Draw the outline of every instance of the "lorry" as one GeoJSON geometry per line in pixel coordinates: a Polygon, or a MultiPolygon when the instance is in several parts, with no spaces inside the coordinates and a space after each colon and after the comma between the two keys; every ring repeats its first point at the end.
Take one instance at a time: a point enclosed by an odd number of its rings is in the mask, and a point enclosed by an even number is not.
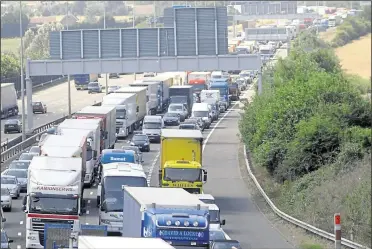
{"type": "Polygon", "coordinates": [[[210,84],[209,90],[219,90],[220,94],[220,97],[219,106],[222,107],[221,110],[223,112],[227,110],[230,104],[229,93],[229,84],[227,80],[225,79],[213,79],[210,84]]]}
{"type": "Polygon", "coordinates": [[[193,72],[188,75],[188,84],[193,86],[193,92],[199,95],[202,90],[206,90],[208,87],[209,81],[211,77],[211,73],[209,72],[193,72]]]}
{"type": "Polygon", "coordinates": [[[56,157],[62,157],[73,158],[77,157],[82,159],[81,163],[83,182],[84,182],[87,173],[93,169],[91,155],[93,154],[90,146],[87,146],[87,137],[82,134],[78,136],[76,135],[72,136],[66,135],[55,135],[49,134],[40,145],[40,150],[41,148],[40,154],[41,156],[56,157]]]}
{"type": "Polygon", "coordinates": [[[45,223],[79,225],[79,216],[85,213],[83,198],[82,165],[82,158],[69,158],[49,157],[35,156],[31,162],[28,169],[28,177],[27,194],[23,200],[23,209],[26,214],[26,233],[25,237],[26,241],[26,248],[35,248],[39,249],[44,248],[44,229],[45,223]]]}
{"type": "Polygon", "coordinates": [[[219,112],[219,103],[220,95],[219,90],[202,90],[200,96],[201,103],[206,103],[210,105],[212,105],[212,112],[216,112],[214,113],[218,120],[219,112]]]}
{"type": "Polygon", "coordinates": [[[333,15],[329,17],[328,20],[328,26],[331,27],[335,27],[341,24],[342,22],[342,17],[337,15],[333,15]]]}
{"type": "Polygon", "coordinates": [[[189,115],[191,114],[191,110],[193,105],[193,99],[194,101],[193,94],[193,86],[189,85],[185,85],[181,86],[173,86],[169,88],[170,104],[185,104],[187,108],[188,114],[189,115]]]}
{"type": "Polygon", "coordinates": [[[147,135],[151,143],[152,142],[156,142],[160,143],[161,139],[161,131],[164,127],[164,122],[162,117],[157,115],[146,115],[143,121],[142,132],[142,133],[147,135]]]}
{"type": "Polygon", "coordinates": [[[202,168],[202,151],[203,137],[200,130],[186,130],[164,129],[163,128],[161,138],[160,160],[159,179],[159,184],[161,187],[174,188],[183,188],[188,191],[194,193],[201,193],[203,185],[207,179],[207,171],[202,168]]]}
{"type": "Polygon", "coordinates": [[[229,84],[229,91],[231,100],[235,101],[239,100],[240,91],[239,89],[239,85],[236,83],[231,83],[233,84],[229,84]]]}
{"type": "Polygon", "coordinates": [[[161,113],[165,111],[167,109],[169,102],[169,89],[173,84],[174,78],[173,74],[163,73],[153,77],[144,78],[143,83],[150,82],[154,82],[158,83],[158,92],[157,90],[158,106],[157,113],[161,113]]]}
{"type": "MultiPolygon", "coordinates": [[[[86,137],[86,170],[84,178],[84,184],[88,186],[89,187],[94,183],[95,179],[95,171],[97,160],[97,152],[98,151],[93,148],[94,135],[93,131],[89,130],[79,129],[73,129],[57,127],[57,135],[68,136],[76,138],[81,137],[86,137]]],[[[48,155],[50,156],[54,156],[54,154],[49,153],[48,155]]]]}
{"type": "Polygon", "coordinates": [[[134,163],[138,163],[138,159],[134,151],[129,150],[115,149],[106,149],[102,151],[102,152],[99,164],[98,178],[100,181],[102,174],[102,170],[105,166],[107,164],[118,162],[134,163]]]}
{"type": "Polygon", "coordinates": [[[79,235],[78,240],[78,249],[101,249],[105,248],[116,249],[133,249],[137,248],[146,249],[176,249],[168,243],[159,238],[137,238],[115,237],[87,236],[79,235]]]}
{"type": "Polygon", "coordinates": [[[142,80],[138,80],[128,85],[131,87],[145,87],[147,88],[146,92],[147,100],[146,108],[147,106],[147,114],[150,115],[155,115],[161,108],[160,102],[160,98],[158,98],[158,94],[160,94],[160,82],[143,82],[142,80]]]}
{"type": "Polygon", "coordinates": [[[201,118],[204,123],[205,128],[209,129],[212,122],[213,117],[212,108],[208,103],[196,103],[193,105],[191,117],[197,118],[201,118]]]}
{"type": "Polygon", "coordinates": [[[119,162],[106,164],[102,172],[102,177],[97,189],[97,203],[99,206],[99,225],[105,225],[109,234],[116,234],[121,235],[123,227],[123,200],[122,185],[125,185],[135,187],[147,187],[148,185],[145,174],[143,170],[142,165],[122,162],[119,162]]]}
{"type": "Polygon", "coordinates": [[[116,140],[116,110],[114,106],[88,106],[73,114],[72,118],[77,119],[102,119],[101,126],[102,135],[104,138],[104,145],[102,149],[114,148],[116,140]]]}
{"type": "Polygon", "coordinates": [[[73,75],[74,82],[76,90],[88,90],[88,84],[91,82],[98,82],[98,74],[75,74],[77,75],[73,75]]]}
{"type": "Polygon", "coordinates": [[[115,91],[115,93],[121,93],[136,94],[136,104],[137,108],[136,113],[136,118],[137,122],[141,122],[147,113],[149,113],[149,105],[148,105],[146,93],[147,89],[146,87],[123,87],[115,91]]]}
{"type": "MultiPolygon", "coordinates": [[[[136,97],[136,93],[112,93],[112,94],[104,96],[102,102],[102,106],[114,106],[116,109],[116,138],[125,138],[135,130],[139,128],[141,120],[137,120],[137,109],[136,97]]],[[[138,102],[141,108],[145,108],[147,102],[141,102],[143,103],[138,102]]]]}
{"type": "Polygon", "coordinates": [[[208,206],[201,202],[196,195],[191,194],[180,188],[159,188],[147,187],[149,188],[123,186],[123,220],[122,218],[123,230],[122,235],[125,237],[142,238],[160,238],[167,242],[176,248],[209,248],[209,215],[208,206]]]}
{"type": "Polygon", "coordinates": [[[9,117],[18,115],[19,109],[18,110],[17,98],[17,94],[15,88],[14,83],[1,83],[1,119],[7,118],[9,117]]]}

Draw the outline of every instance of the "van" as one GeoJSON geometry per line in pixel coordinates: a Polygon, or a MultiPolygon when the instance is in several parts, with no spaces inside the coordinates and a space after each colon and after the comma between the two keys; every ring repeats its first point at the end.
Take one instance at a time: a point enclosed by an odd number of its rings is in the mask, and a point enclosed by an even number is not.
{"type": "Polygon", "coordinates": [[[209,108],[207,103],[194,103],[191,116],[193,117],[202,118],[203,122],[205,123],[205,127],[208,129],[210,126],[212,121],[210,112],[210,108],[209,108]]]}
{"type": "Polygon", "coordinates": [[[160,143],[161,133],[161,129],[165,128],[164,127],[164,124],[163,120],[161,116],[153,115],[148,115],[144,117],[142,128],[142,133],[147,135],[149,138],[150,142],[155,142],[160,143]]]}

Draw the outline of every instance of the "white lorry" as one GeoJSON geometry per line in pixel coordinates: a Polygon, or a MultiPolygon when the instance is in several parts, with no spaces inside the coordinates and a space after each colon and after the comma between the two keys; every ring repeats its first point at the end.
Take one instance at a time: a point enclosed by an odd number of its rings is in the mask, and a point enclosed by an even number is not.
{"type": "Polygon", "coordinates": [[[28,170],[28,181],[27,194],[23,201],[23,209],[26,214],[26,248],[35,248],[39,249],[44,248],[44,229],[45,223],[79,225],[79,216],[86,212],[83,206],[83,199],[81,158],[69,158],[47,157],[38,156],[33,158],[28,170]]]}
{"type": "Polygon", "coordinates": [[[116,140],[116,108],[113,106],[88,106],[75,113],[72,118],[77,119],[102,119],[101,126],[102,135],[104,139],[104,143],[101,147],[101,151],[104,149],[114,148],[116,140]]]}
{"type": "Polygon", "coordinates": [[[82,135],[78,136],[56,135],[49,134],[40,145],[41,150],[40,154],[41,156],[52,157],[75,158],[81,158],[82,178],[83,176],[82,182],[84,182],[86,171],[87,173],[87,140],[86,136],[82,135]]]}
{"type": "Polygon", "coordinates": [[[112,234],[121,234],[122,228],[123,200],[123,194],[121,188],[122,185],[126,185],[136,187],[147,187],[148,185],[142,165],[130,163],[121,162],[119,163],[109,163],[104,165],[102,172],[101,182],[98,186],[97,191],[97,203],[99,203],[99,225],[107,225],[107,231],[112,234]]]}
{"type": "Polygon", "coordinates": [[[176,249],[168,243],[158,238],[137,238],[115,237],[110,237],[88,236],[82,236],[82,235],[78,237],[78,249],[101,249],[105,248],[116,249],[176,249]]]}
{"type": "MultiPolygon", "coordinates": [[[[116,138],[125,138],[134,131],[137,127],[137,116],[136,94],[124,93],[112,93],[112,94],[104,96],[102,102],[102,106],[114,106],[116,109],[116,138]]],[[[145,103],[142,104],[145,105],[145,103]]],[[[139,127],[139,122],[138,125],[139,127]]]]}
{"type": "Polygon", "coordinates": [[[136,94],[136,102],[137,108],[136,112],[137,118],[136,116],[137,122],[142,121],[146,114],[149,113],[149,109],[146,95],[147,89],[146,87],[123,87],[115,91],[115,93],[119,93],[136,94]],[[145,106],[144,104],[145,102],[145,106]]]}
{"type": "Polygon", "coordinates": [[[199,200],[197,196],[188,192],[181,188],[161,188],[147,187],[149,188],[123,186],[124,197],[123,198],[123,229],[122,236],[137,238],[141,237],[150,238],[160,238],[173,245],[183,248],[209,248],[209,213],[208,206],[199,200]]]}
{"type": "Polygon", "coordinates": [[[146,115],[143,121],[142,132],[142,133],[147,135],[149,138],[150,142],[152,142],[152,141],[160,143],[161,139],[161,129],[165,128],[164,127],[164,122],[162,117],[161,116],[153,115],[146,115]]]}
{"type": "Polygon", "coordinates": [[[146,87],[147,89],[146,93],[147,97],[147,114],[151,115],[155,115],[160,107],[160,101],[159,103],[158,93],[160,93],[160,82],[145,82],[141,81],[136,81],[128,85],[131,87],[146,87]]]}
{"type": "Polygon", "coordinates": [[[212,109],[214,120],[218,119],[219,113],[219,109],[220,91],[218,90],[202,90],[200,94],[200,99],[201,103],[206,103],[212,106],[212,109]]]}
{"type": "Polygon", "coordinates": [[[194,103],[192,110],[192,114],[191,115],[192,117],[201,118],[205,124],[205,127],[208,129],[210,126],[212,122],[212,116],[211,109],[209,108],[207,103],[194,103]]]}
{"type": "Polygon", "coordinates": [[[18,115],[17,95],[16,92],[15,88],[14,83],[1,83],[1,119],[6,118],[12,116],[18,115]]]}

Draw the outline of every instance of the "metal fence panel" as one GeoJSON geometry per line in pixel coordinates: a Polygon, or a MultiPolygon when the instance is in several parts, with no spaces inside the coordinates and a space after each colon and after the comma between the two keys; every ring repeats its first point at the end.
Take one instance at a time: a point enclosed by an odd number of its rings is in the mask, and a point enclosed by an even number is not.
{"type": "Polygon", "coordinates": [[[139,47],[140,57],[154,57],[158,56],[158,29],[150,28],[146,28],[142,29],[139,29],[139,47]]]}
{"type": "Polygon", "coordinates": [[[101,58],[119,58],[120,56],[120,32],[119,28],[114,30],[101,30],[101,58]]]}
{"type": "Polygon", "coordinates": [[[80,59],[81,57],[81,32],[79,31],[72,31],[70,32],[62,32],[62,38],[64,42],[62,44],[62,55],[64,59],[80,59]]]}
{"type": "Polygon", "coordinates": [[[215,38],[215,10],[212,8],[201,8],[197,9],[197,27],[198,43],[199,55],[215,55],[216,53],[215,38]]]}
{"type": "Polygon", "coordinates": [[[50,57],[54,59],[55,58],[60,58],[60,32],[50,32],[49,46],[50,48],[50,57]]]}
{"type": "Polygon", "coordinates": [[[90,236],[107,236],[107,226],[97,225],[81,225],[79,235],[90,236]]]}
{"type": "Polygon", "coordinates": [[[87,59],[99,58],[99,45],[98,30],[84,30],[83,33],[83,56],[86,60],[87,59]]]}
{"type": "Polygon", "coordinates": [[[216,8],[217,28],[218,49],[218,54],[227,54],[228,52],[228,30],[227,28],[228,24],[227,13],[226,8],[220,7],[216,8]]]}
{"type": "Polygon", "coordinates": [[[174,13],[173,8],[165,8],[163,13],[164,17],[163,16],[164,27],[170,27],[168,28],[174,27],[174,13]]]}
{"type": "Polygon", "coordinates": [[[195,8],[181,8],[179,9],[174,9],[176,16],[176,33],[177,51],[177,55],[180,56],[196,55],[196,51],[195,28],[195,8]]]}
{"type": "Polygon", "coordinates": [[[123,29],[122,32],[122,57],[134,58],[137,57],[137,29],[123,29]]]}
{"type": "Polygon", "coordinates": [[[67,224],[55,224],[45,223],[44,232],[44,249],[54,249],[55,246],[59,247],[68,248],[69,243],[69,239],[71,235],[72,229],[71,230],[71,225],[67,224]]]}
{"type": "Polygon", "coordinates": [[[175,56],[174,37],[174,29],[172,28],[162,28],[164,29],[160,29],[160,56],[175,56]]]}

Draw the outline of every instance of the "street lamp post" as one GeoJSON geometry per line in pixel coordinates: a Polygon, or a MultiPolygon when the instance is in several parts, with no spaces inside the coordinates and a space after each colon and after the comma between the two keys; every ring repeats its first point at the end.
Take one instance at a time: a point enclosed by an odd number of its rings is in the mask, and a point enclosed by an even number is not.
{"type": "MultiPolygon", "coordinates": [[[[103,29],[106,29],[106,3],[107,2],[103,1],[103,11],[104,9],[103,16],[103,29]]],[[[105,94],[108,95],[108,75],[106,72],[105,77],[105,94]]]]}
{"type": "MultiPolygon", "coordinates": [[[[68,75],[68,114],[70,117],[72,113],[71,108],[71,88],[70,79],[70,75],[68,75]]],[[[66,10],[67,13],[66,14],[67,25],[66,26],[67,30],[69,30],[69,19],[68,21],[69,15],[68,2],[66,2],[67,7],[66,10]]]]}
{"type": "Polygon", "coordinates": [[[24,49],[23,44],[23,36],[22,17],[22,3],[20,0],[20,17],[19,15],[20,21],[19,19],[20,25],[20,40],[21,44],[20,55],[20,64],[21,84],[21,89],[22,109],[22,140],[23,142],[26,138],[25,119],[25,88],[24,83],[23,66],[24,62],[23,64],[24,57],[23,59],[23,51],[24,49]]]}

